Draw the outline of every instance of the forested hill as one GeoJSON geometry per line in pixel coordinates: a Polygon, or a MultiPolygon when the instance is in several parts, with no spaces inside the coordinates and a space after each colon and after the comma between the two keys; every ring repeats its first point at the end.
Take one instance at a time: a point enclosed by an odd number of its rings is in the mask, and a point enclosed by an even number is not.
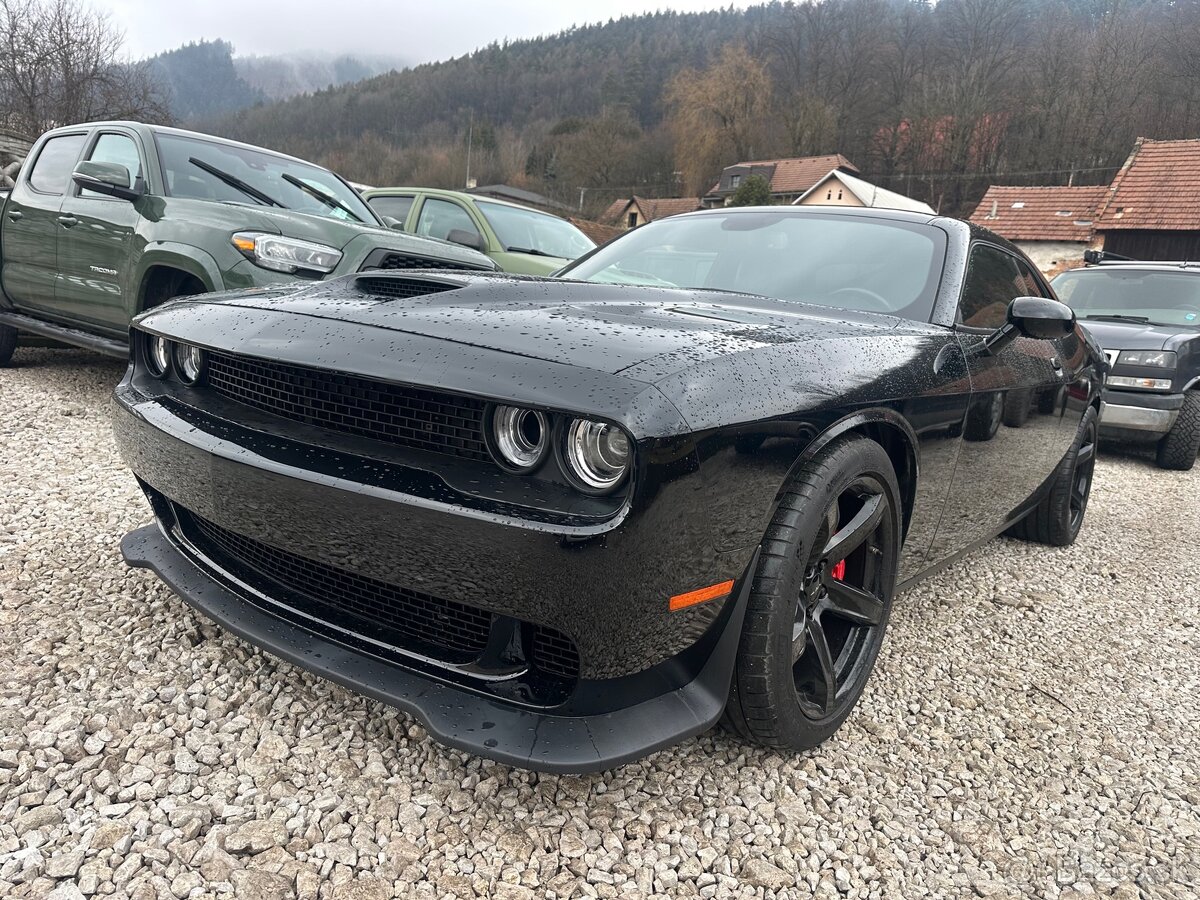
{"type": "Polygon", "coordinates": [[[242,139],[261,142],[302,140],[311,152],[326,149],[339,139],[372,133],[404,145],[433,125],[466,126],[469,119],[521,129],[532,123],[595,114],[607,103],[627,106],[642,126],[655,125],[662,117],[664,83],[683,66],[701,66],[713,58],[714,51],[730,41],[746,41],[755,27],[766,18],[779,19],[780,9],[763,8],[746,12],[721,11],[695,14],[657,13],[572,29],[553,36],[491,45],[463,57],[425,65],[239,113],[219,123],[224,131],[242,139]]]}
{"type": "Polygon", "coordinates": [[[724,166],[742,160],[841,152],[869,178],[954,214],[966,213],[990,183],[1108,183],[1138,136],[1166,139],[1200,135],[1200,4],[1146,0],[821,0],[691,14],[655,13],[572,29],[549,37],[495,44],[465,56],[209,118],[199,124],[213,131],[316,159],[361,182],[459,187],[468,179],[517,183],[594,211],[622,194],[697,196],[724,166]]]}

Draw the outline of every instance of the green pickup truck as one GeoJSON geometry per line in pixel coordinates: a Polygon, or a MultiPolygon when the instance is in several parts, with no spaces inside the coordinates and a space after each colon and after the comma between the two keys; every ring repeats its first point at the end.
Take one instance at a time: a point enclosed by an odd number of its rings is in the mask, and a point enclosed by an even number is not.
{"type": "Polygon", "coordinates": [[[248,145],[181,130],[128,122],[100,122],[54,129],[37,140],[0,212],[0,366],[9,361],[22,332],[125,357],[130,319],[142,311],[177,296],[286,282],[309,281],[370,269],[496,269],[490,258],[469,248],[391,230],[341,177],[311,163],[248,145]]]}

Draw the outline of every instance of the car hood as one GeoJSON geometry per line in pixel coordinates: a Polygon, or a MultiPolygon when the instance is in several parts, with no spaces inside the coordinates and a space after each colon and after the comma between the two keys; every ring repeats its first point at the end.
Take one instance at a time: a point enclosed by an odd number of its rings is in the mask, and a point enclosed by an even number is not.
{"type": "Polygon", "coordinates": [[[391,229],[290,210],[265,207],[254,207],[251,212],[255,219],[254,228],[273,231],[285,236],[323,244],[343,251],[354,239],[366,236],[373,247],[404,252],[420,256],[451,260],[489,269],[495,266],[486,255],[460,245],[404,233],[391,229]]]}
{"type": "Polygon", "coordinates": [[[342,321],[615,374],[640,366],[637,378],[650,381],[711,358],[773,345],[860,335],[894,329],[903,321],[894,317],[721,292],[605,285],[545,278],[424,272],[399,276],[367,273],[301,289],[239,292],[201,297],[198,302],[230,304],[342,321]],[[379,294],[377,281],[427,293],[395,299],[379,294]]]}
{"type": "Polygon", "coordinates": [[[1174,326],[1162,326],[1131,322],[1127,323],[1099,320],[1079,319],[1079,324],[1089,332],[1105,350],[1156,350],[1165,349],[1179,337],[1181,329],[1174,326]]]}

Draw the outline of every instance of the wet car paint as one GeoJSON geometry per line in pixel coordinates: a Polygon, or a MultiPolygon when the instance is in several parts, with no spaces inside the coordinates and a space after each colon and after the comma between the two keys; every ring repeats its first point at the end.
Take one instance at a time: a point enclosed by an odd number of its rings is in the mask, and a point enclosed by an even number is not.
{"type": "MultiPolygon", "coordinates": [[[[279,548],[498,613],[561,628],[580,648],[580,681],[576,696],[555,708],[562,714],[602,714],[690,683],[709,659],[671,666],[729,621],[730,598],[670,613],[668,597],[732,578],[742,588],[778,493],[790,473],[838,436],[856,430],[882,442],[895,464],[905,502],[905,535],[899,580],[908,583],[999,531],[1029,509],[1071,442],[1086,405],[1097,403],[1100,360],[1076,333],[1055,343],[1020,337],[994,357],[979,353],[983,335],[951,327],[969,244],[983,233],[951,220],[935,219],[950,239],[931,324],[716,292],[631,288],[498,276],[409,272],[403,278],[430,282],[430,295],[391,301],[372,295],[349,278],[305,291],[216,295],[170,305],[140,318],[138,329],[246,357],[288,362],[620,424],[635,441],[637,466],[627,490],[605,506],[563,493],[552,477],[507,475],[486,464],[379,447],[281,421],[257,419],[196,392],[131,371],[119,388],[115,430],[125,459],[149,487],[223,527],[279,548]],[[967,436],[972,410],[1003,402],[1013,391],[1027,391],[1030,415],[1020,427],[967,436]]],[[[430,674],[476,694],[496,691],[444,668],[430,674]]],[[[508,701],[537,705],[513,693],[508,701]]]]}

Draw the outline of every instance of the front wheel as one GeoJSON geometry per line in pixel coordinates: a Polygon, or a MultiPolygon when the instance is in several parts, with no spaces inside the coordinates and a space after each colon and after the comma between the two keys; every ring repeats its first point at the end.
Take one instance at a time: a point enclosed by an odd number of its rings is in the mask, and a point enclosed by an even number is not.
{"type": "Polygon", "coordinates": [[[1193,391],[1185,395],[1183,406],[1175,423],[1170,432],[1160,440],[1157,449],[1157,463],[1160,468],[1185,471],[1193,467],[1200,452],[1200,392],[1193,391]]]}
{"type": "Polygon", "coordinates": [[[734,733],[772,747],[797,751],[813,747],[830,737],[849,715],[864,688],[881,646],[894,592],[900,541],[899,491],[891,461],[880,445],[864,437],[852,436],[839,439],[795,474],[786,486],[765,537],[753,582],[724,721],[734,733]]]}
{"type": "Polygon", "coordinates": [[[18,341],[18,333],[16,329],[5,325],[0,325],[0,366],[4,366],[8,365],[15,351],[18,341]]]}

